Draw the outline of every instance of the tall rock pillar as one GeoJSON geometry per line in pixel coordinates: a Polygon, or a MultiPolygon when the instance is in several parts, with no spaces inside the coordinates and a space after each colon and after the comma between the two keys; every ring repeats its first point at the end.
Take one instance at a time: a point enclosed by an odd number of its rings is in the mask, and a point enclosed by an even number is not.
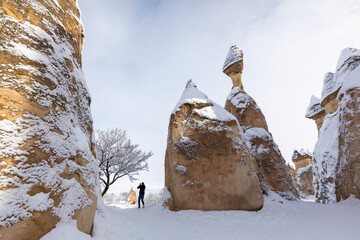
{"type": "Polygon", "coordinates": [[[243,59],[243,53],[241,49],[237,46],[233,45],[230,49],[226,58],[226,60],[223,66],[223,72],[228,75],[231,79],[233,84],[233,88],[238,88],[244,90],[242,82],[243,59]]]}
{"type": "Polygon", "coordinates": [[[91,232],[97,201],[96,195],[98,188],[97,166],[94,154],[92,119],[90,109],[90,98],[81,67],[81,53],[83,41],[83,26],[79,19],[80,15],[76,0],[59,0],[55,1],[39,0],[34,1],[20,0],[0,0],[0,152],[0,239],[38,239],[53,229],[57,223],[75,221],[79,230],[87,233],[91,232]]]}
{"type": "Polygon", "coordinates": [[[243,85],[240,78],[236,76],[241,76],[243,67],[243,54],[240,48],[236,46],[231,46],[223,67],[223,72],[230,76],[233,82],[233,86],[231,91],[227,98],[225,109],[236,117],[244,131],[246,137],[250,142],[252,151],[256,160],[258,166],[259,172],[258,174],[263,191],[266,192],[269,190],[274,191],[289,199],[294,199],[298,198],[298,194],[290,173],[277,145],[274,141],[272,136],[268,129],[268,127],[264,116],[261,110],[257,105],[253,98],[246,93],[243,89],[243,85]]]}

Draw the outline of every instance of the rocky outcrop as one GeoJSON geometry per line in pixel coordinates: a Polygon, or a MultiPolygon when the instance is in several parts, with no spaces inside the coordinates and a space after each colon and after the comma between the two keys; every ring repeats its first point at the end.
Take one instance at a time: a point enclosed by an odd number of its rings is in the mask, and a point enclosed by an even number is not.
{"type": "Polygon", "coordinates": [[[325,108],[321,106],[321,103],[320,99],[312,95],[310,103],[307,110],[305,117],[310,119],[314,120],[317,126],[318,134],[323,123],[325,115],[325,108]]]}
{"type": "Polygon", "coordinates": [[[360,162],[359,157],[360,147],[360,120],[358,99],[360,88],[360,50],[352,48],[347,48],[342,52],[334,74],[328,73],[325,77],[321,100],[321,105],[325,110],[325,117],[319,133],[319,137],[314,149],[314,153],[313,164],[315,189],[317,201],[324,203],[339,201],[348,198],[351,194],[360,199],[360,162]]]}
{"type": "Polygon", "coordinates": [[[136,193],[133,189],[133,187],[131,187],[131,189],[128,195],[128,203],[129,205],[133,205],[136,204],[137,198],[136,193]]]}
{"type": "Polygon", "coordinates": [[[206,95],[199,91],[193,82],[189,81],[181,98],[171,115],[168,133],[168,140],[165,161],[165,185],[173,196],[167,203],[171,210],[197,209],[202,210],[258,210],[262,208],[264,200],[257,175],[256,166],[243,132],[236,118],[221,107],[209,99],[206,95]]]}
{"type": "MultiPolygon", "coordinates": [[[[263,114],[252,97],[247,94],[243,89],[241,81],[239,83],[233,80],[233,88],[227,98],[225,109],[236,117],[244,131],[246,138],[250,141],[251,149],[256,160],[259,171],[259,178],[263,191],[266,192],[272,190],[289,199],[295,199],[299,197],[295,186],[285,161],[281,154],[279,149],[268,129],[267,123],[263,114]]],[[[226,73],[231,69],[232,75],[241,74],[243,65],[243,54],[239,48],[232,46],[225,62],[223,71],[226,73]],[[233,51],[239,51],[238,55],[242,58],[231,58],[236,60],[230,61],[228,60],[229,56],[237,55],[233,51]],[[231,65],[242,65],[241,68],[235,68],[231,65]],[[227,62],[231,62],[233,64],[227,64],[227,62]]]]}
{"type": "Polygon", "coordinates": [[[306,198],[306,197],[314,195],[313,179],[312,160],[312,154],[308,152],[301,149],[300,151],[294,150],[294,152],[292,156],[292,160],[295,166],[294,173],[294,180],[299,194],[301,198],[306,198]]]}
{"type": "Polygon", "coordinates": [[[81,68],[81,52],[83,41],[83,27],[79,19],[80,13],[75,0],[66,0],[51,1],[1,0],[0,5],[0,79],[0,239],[38,239],[54,228],[57,222],[76,221],[78,229],[86,233],[91,233],[97,200],[96,193],[98,188],[97,167],[94,155],[92,120],[90,110],[90,98],[81,68]]]}

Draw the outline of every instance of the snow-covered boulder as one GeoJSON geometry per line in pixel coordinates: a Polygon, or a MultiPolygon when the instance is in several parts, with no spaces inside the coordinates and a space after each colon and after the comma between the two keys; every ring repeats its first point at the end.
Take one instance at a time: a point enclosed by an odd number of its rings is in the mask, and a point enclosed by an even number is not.
{"type": "Polygon", "coordinates": [[[300,197],[305,198],[314,195],[313,179],[312,162],[312,154],[309,152],[302,149],[298,151],[294,150],[292,157],[292,161],[295,165],[294,178],[295,183],[300,196],[300,197]]]}
{"type": "Polygon", "coordinates": [[[241,89],[243,89],[243,85],[241,80],[243,67],[243,53],[241,49],[236,45],[233,45],[229,50],[223,66],[223,72],[229,76],[232,80],[233,84],[233,88],[237,87],[241,89]]]}
{"type": "Polygon", "coordinates": [[[332,80],[336,95],[326,103],[325,108],[326,113],[323,124],[319,133],[319,137],[314,149],[313,169],[314,171],[314,182],[317,201],[324,203],[339,201],[346,199],[352,195],[360,199],[360,160],[359,156],[360,150],[360,110],[359,106],[360,92],[360,50],[352,48],[348,48],[343,50],[338,61],[337,68],[332,80]],[[334,102],[333,106],[327,107],[331,102],[334,102]],[[331,108],[331,112],[326,110],[331,108]]]}
{"type": "Polygon", "coordinates": [[[94,155],[92,120],[90,109],[90,98],[81,67],[81,52],[83,40],[83,26],[79,19],[80,15],[76,2],[63,0],[49,1],[3,0],[0,5],[0,127],[0,239],[38,239],[54,228],[57,223],[76,222],[79,230],[86,233],[91,231],[96,208],[98,187],[97,166],[94,155]]]}
{"type": "Polygon", "coordinates": [[[250,147],[236,118],[221,107],[209,99],[205,94],[198,90],[194,83],[190,80],[187,84],[183,94],[171,115],[168,133],[168,138],[165,162],[165,185],[171,193],[172,198],[167,201],[170,209],[174,211],[188,209],[209,210],[258,210],[262,208],[264,199],[261,191],[255,162],[250,151],[250,147]]]}
{"type": "Polygon", "coordinates": [[[268,129],[265,117],[253,98],[242,89],[236,86],[234,86],[227,98],[225,106],[225,109],[236,117],[244,131],[246,137],[250,142],[252,152],[256,160],[258,167],[258,175],[263,191],[267,192],[269,190],[274,191],[289,199],[295,199],[299,197],[294,183],[285,161],[278,147],[268,129]]]}

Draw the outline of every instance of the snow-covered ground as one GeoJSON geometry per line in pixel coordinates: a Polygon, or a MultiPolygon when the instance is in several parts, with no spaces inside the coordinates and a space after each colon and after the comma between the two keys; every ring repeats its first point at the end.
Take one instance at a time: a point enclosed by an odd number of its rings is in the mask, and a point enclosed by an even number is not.
{"type": "Polygon", "coordinates": [[[308,201],[296,201],[290,202],[275,196],[265,197],[265,206],[258,212],[234,211],[211,211],[207,212],[191,210],[172,212],[159,205],[149,206],[140,209],[123,205],[102,207],[102,211],[96,214],[93,238],[78,232],[75,227],[59,226],[43,239],[48,240],[66,239],[87,240],[127,240],[144,239],[148,240],[189,239],[243,239],[290,240],[319,239],[333,240],[337,239],[350,240],[360,240],[360,200],[352,198],[342,202],[324,205],[308,201]]]}

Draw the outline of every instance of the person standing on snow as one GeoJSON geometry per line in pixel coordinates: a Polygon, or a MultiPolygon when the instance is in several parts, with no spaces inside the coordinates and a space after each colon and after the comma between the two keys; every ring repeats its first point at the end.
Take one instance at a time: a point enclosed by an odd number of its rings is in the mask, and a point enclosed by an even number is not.
{"type": "Polygon", "coordinates": [[[143,207],[144,209],[145,205],[144,203],[145,187],[146,189],[144,182],[143,182],[136,188],[140,189],[139,191],[138,204],[138,208],[140,208],[140,200],[142,201],[143,207]]]}

